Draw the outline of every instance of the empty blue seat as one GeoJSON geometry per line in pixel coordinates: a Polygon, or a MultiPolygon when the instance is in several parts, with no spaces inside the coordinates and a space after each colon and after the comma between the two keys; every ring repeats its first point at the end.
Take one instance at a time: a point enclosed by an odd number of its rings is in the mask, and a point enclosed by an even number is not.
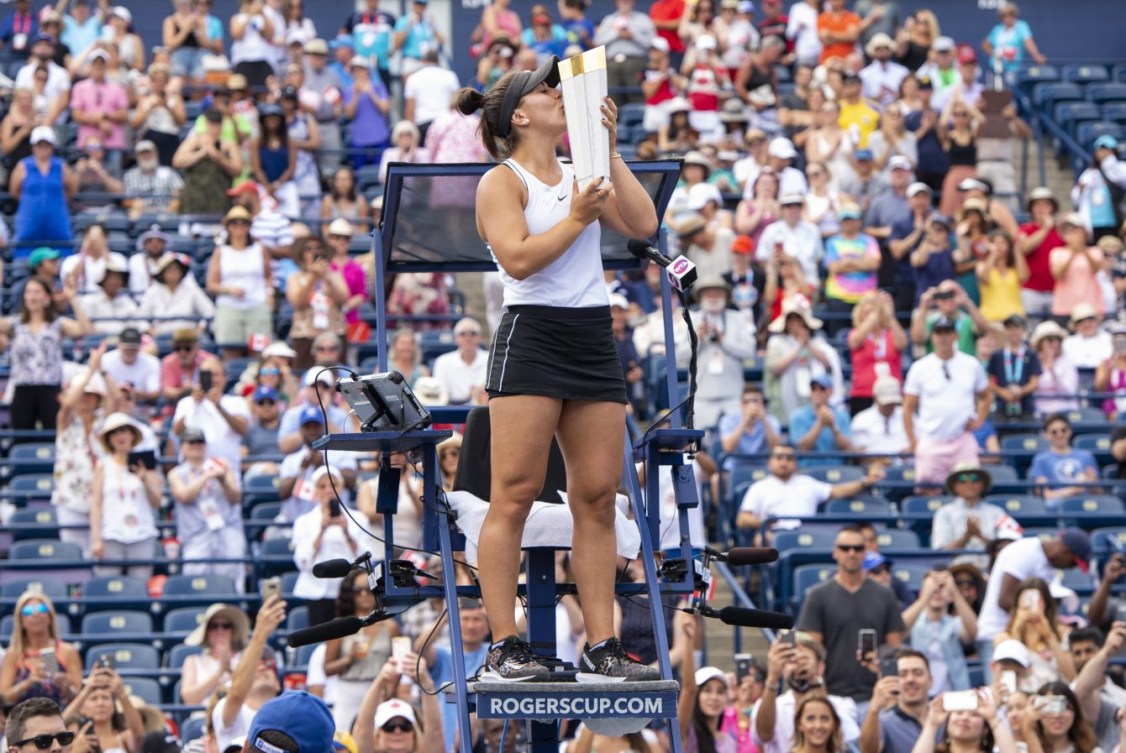
{"type": "Polygon", "coordinates": [[[1029,94],[1036,85],[1058,81],[1060,77],[1059,71],[1054,66],[1048,65],[1033,65],[1025,68],[1018,72],[1018,87],[1024,94],[1029,94]]]}
{"type": "Polygon", "coordinates": [[[6,582],[0,586],[0,599],[15,601],[20,596],[28,590],[32,590],[43,594],[56,604],[57,609],[58,602],[67,600],[69,596],[68,588],[66,584],[57,579],[45,578],[35,578],[17,579],[6,582]]]}
{"type": "Polygon", "coordinates": [[[904,561],[898,561],[892,564],[891,571],[892,576],[905,584],[913,594],[917,594],[921,587],[922,581],[927,572],[933,571],[933,568],[929,565],[904,561]]]}
{"type": "Polygon", "coordinates": [[[1066,525],[1075,525],[1089,529],[1112,525],[1121,522],[1125,513],[1123,501],[1117,497],[1108,495],[1097,495],[1093,494],[1059,500],[1059,509],[1061,521],[1066,525]]]}
{"type": "MultiPolygon", "coordinates": [[[[1051,517],[1043,499],[1037,496],[1029,494],[998,494],[987,496],[982,502],[994,505],[1003,509],[1013,518],[1023,524],[1033,519],[1051,517]]],[[[1044,525],[1047,521],[1036,521],[1044,525]]]]}
{"type": "Polygon", "coordinates": [[[146,581],[139,578],[124,576],[104,576],[93,578],[83,586],[82,595],[86,602],[86,611],[100,611],[110,609],[120,610],[128,604],[134,608],[148,608],[152,600],[149,594],[146,581]]]}
{"type": "Polygon", "coordinates": [[[836,570],[836,565],[831,563],[817,564],[802,565],[794,569],[793,576],[793,600],[792,609],[795,614],[799,612],[802,601],[810,589],[833,577],[836,570]]]}
{"type": "Polygon", "coordinates": [[[36,474],[49,473],[53,471],[55,460],[55,443],[43,442],[41,443],[29,443],[14,445],[10,450],[8,456],[10,474],[14,476],[25,474],[36,474]]]}
{"type": "Polygon", "coordinates": [[[918,548],[920,543],[917,534],[913,531],[900,529],[891,528],[881,531],[877,531],[877,543],[881,549],[913,549],[918,548]]]}
{"type": "Polygon", "coordinates": [[[864,471],[857,466],[815,466],[801,469],[800,472],[820,481],[831,484],[835,484],[858,480],[864,477],[864,471]]]}
{"type": "Polygon", "coordinates": [[[232,596],[236,594],[234,582],[227,576],[209,574],[207,575],[180,575],[170,576],[166,581],[163,593],[164,597],[197,597],[204,598],[211,597],[232,596]]]}
{"type": "Polygon", "coordinates": [[[1063,80],[1083,84],[1095,82],[1103,82],[1108,81],[1110,77],[1106,68],[1100,65],[1080,64],[1064,65],[1061,70],[1061,76],[1063,80]]]}
{"type": "Polygon", "coordinates": [[[1111,78],[1113,81],[1126,82],[1126,63],[1116,63],[1111,70],[1111,78]]]}
{"type": "Polygon", "coordinates": [[[13,503],[18,506],[22,506],[34,501],[49,501],[54,490],[54,478],[52,474],[44,473],[34,473],[12,476],[8,483],[8,493],[13,503]]]}
{"type": "Polygon", "coordinates": [[[157,706],[163,703],[163,695],[161,686],[158,680],[145,677],[125,677],[122,682],[128,695],[139,697],[149,706],[157,706]]]}
{"type": "Polygon", "coordinates": [[[1001,447],[1003,451],[1016,451],[1034,453],[1046,450],[1050,447],[1046,439],[1041,434],[1025,433],[1007,435],[1001,438],[1001,447]]]}
{"type": "Polygon", "coordinates": [[[275,474],[270,475],[256,475],[246,480],[243,489],[243,507],[249,509],[262,502],[273,502],[280,501],[280,496],[278,491],[279,477],[275,474]]]}
{"type": "Polygon", "coordinates": [[[1101,119],[1106,121],[1117,122],[1126,122],[1126,102],[1113,101],[1102,105],[1101,114],[1101,119]]]}
{"type": "Polygon", "coordinates": [[[94,667],[102,656],[108,656],[116,670],[159,670],[159,653],[153,646],[137,643],[115,643],[96,646],[87,651],[85,661],[85,667],[88,672],[94,667]]]}
{"type": "Polygon", "coordinates": [[[1092,102],[1101,103],[1113,101],[1126,101],[1126,84],[1118,81],[1098,83],[1088,85],[1086,89],[1086,98],[1092,102]]]}
{"type": "Polygon", "coordinates": [[[13,543],[9,556],[10,561],[42,561],[83,562],[83,557],[82,549],[78,544],[49,539],[34,539],[13,543]]]}
{"type": "Polygon", "coordinates": [[[85,615],[81,623],[81,630],[84,637],[118,633],[141,634],[154,632],[152,616],[148,612],[128,611],[104,611],[85,615]]]}
{"type": "Polygon", "coordinates": [[[1020,479],[1015,469],[1009,465],[986,464],[981,467],[989,473],[994,484],[1009,482],[1015,482],[1020,479]]]}
{"type": "Polygon", "coordinates": [[[180,737],[185,746],[190,742],[202,738],[206,730],[206,720],[201,717],[189,717],[180,726],[180,737]]]}
{"type": "Polygon", "coordinates": [[[285,629],[290,632],[306,628],[309,626],[309,615],[307,606],[300,606],[288,611],[285,629]]]}
{"type": "Polygon", "coordinates": [[[887,517],[891,515],[890,503],[885,500],[871,499],[836,499],[828,501],[825,512],[831,515],[855,515],[859,518],[887,517]]]}
{"type": "Polygon", "coordinates": [[[1081,434],[1074,437],[1072,445],[1074,449],[1086,450],[1092,453],[1096,458],[1096,462],[1100,463],[1105,463],[1111,461],[1111,436],[1108,434],[1081,434]]]}
{"type": "Polygon", "coordinates": [[[774,547],[781,553],[791,550],[800,549],[832,549],[835,545],[836,533],[832,531],[814,529],[806,531],[801,530],[775,531],[773,541],[774,547]]]}
{"type": "Polygon", "coordinates": [[[259,577],[268,577],[297,569],[293,552],[293,541],[289,538],[280,538],[266,541],[261,544],[257,560],[259,571],[259,577]]]}
{"type": "Polygon", "coordinates": [[[1069,82],[1053,82],[1049,83],[1036,83],[1032,90],[1032,98],[1034,103],[1045,115],[1049,115],[1054,111],[1054,107],[1057,103],[1067,101],[1080,101],[1084,99],[1083,89],[1077,84],[1069,82]]]}
{"type": "Polygon", "coordinates": [[[54,508],[36,508],[34,509],[18,509],[14,511],[9,520],[9,527],[14,541],[33,539],[57,539],[59,535],[59,526],[54,508]]]}
{"type": "Polygon", "coordinates": [[[203,646],[191,646],[184,644],[177,644],[168,651],[167,658],[167,663],[168,669],[173,670],[181,669],[187,657],[202,654],[203,650],[203,646]]]}
{"type": "Polygon", "coordinates": [[[1105,121],[1081,122],[1076,128],[1076,139],[1083,148],[1090,148],[1094,141],[1098,138],[1105,135],[1119,139],[1123,139],[1123,128],[1119,124],[1105,121]]]}

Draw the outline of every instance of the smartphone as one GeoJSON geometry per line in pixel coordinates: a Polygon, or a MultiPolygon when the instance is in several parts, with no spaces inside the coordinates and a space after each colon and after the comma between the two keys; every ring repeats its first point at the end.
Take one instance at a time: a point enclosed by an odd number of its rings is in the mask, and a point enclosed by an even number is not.
{"type": "Polygon", "coordinates": [[[1115,609],[1113,621],[1118,622],[1126,622],[1126,603],[1120,603],[1115,609]]]}
{"type": "Polygon", "coordinates": [[[1013,695],[1017,692],[1016,675],[1014,671],[1009,670],[1001,672],[1000,677],[1000,686],[1003,693],[1006,697],[1013,695]]]}
{"type": "Polygon", "coordinates": [[[399,669],[400,673],[404,671],[404,663],[407,656],[412,652],[412,642],[410,638],[406,636],[395,636],[391,641],[392,657],[399,669]]]}
{"type": "Polygon", "coordinates": [[[281,590],[281,581],[279,577],[272,577],[260,581],[260,592],[263,602],[271,596],[280,594],[281,590]]]}
{"type": "Polygon", "coordinates": [[[977,709],[979,698],[976,690],[967,690],[948,692],[943,694],[943,709],[948,712],[957,711],[971,711],[977,709]]]}
{"type": "Polygon", "coordinates": [[[796,630],[789,630],[779,639],[782,644],[794,647],[796,646],[796,630]]]}
{"type": "Polygon", "coordinates": [[[741,684],[746,676],[750,674],[752,670],[753,659],[751,654],[747,653],[734,654],[735,670],[737,684],[741,684]]]}
{"type": "Polygon", "coordinates": [[[868,655],[877,651],[877,634],[875,629],[860,629],[858,632],[858,649],[862,659],[868,655]]]}
{"type": "Polygon", "coordinates": [[[329,500],[329,513],[332,518],[340,517],[342,513],[340,502],[336,497],[329,500]]]}
{"type": "Polygon", "coordinates": [[[1040,710],[1042,714],[1062,714],[1068,709],[1066,697],[1055,695],[1048,696],[1040,696],[1034,699],[1034,702],[1040,710]]]}
{"type": "Polygon", "coordinates": [[[1040,612],[1042,608],[1041,596],[1039,591],[1033,589],[1029,589],[1021,593],[1020,600],[1020,605],[1027,610],[1035,612],[1040,612]]]}
{"type": "Polygon", "coordinates": [[[43,664],[45,673],[49,676],[53,676],[59,672],[59,666],[54,647],[47,647],[40,650],[39,657],[43,664]]]}
{"type": "Polygon", "coordinates": [[[108,669],[114,669],[114,662],[111,654],[105,653],[98,657],[98,659],[95,666],[108,669]]]}
{"type": "Polygon", "coordinates": [[[136,451],[129,453],[127,463],[130,466],[140,465],[149,470],[154,470],[157,466],[157,456],[155,450],[146,450],[144,451],[136,451]]]}
{"type": "Polygon", "coordinates": [[[201,390],[206,393],[210,391],[213,387],[213,375],[211,371],[204,370],[199,373],[199,382],[201,390]]]}
{"type": "Polygon", "coordinates": [[[898,662],[896,656],[887,656],[880,661],[879,672],[881,678],[886,677],[899,677],[898,662]]]}

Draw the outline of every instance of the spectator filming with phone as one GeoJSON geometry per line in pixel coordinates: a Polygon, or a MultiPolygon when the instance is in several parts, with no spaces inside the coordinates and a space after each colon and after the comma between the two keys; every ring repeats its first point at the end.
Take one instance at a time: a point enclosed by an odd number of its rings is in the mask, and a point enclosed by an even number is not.
{"type": "Polygon", "coordinates": [[[69,719],[79,713],[88,720],[80,727],[79,734],[96,739],[96,749],[108,753],[115,751],[122,753],[140,753],[144,730],[141,715],[134,706],[122,678],[115,670],[108,654],[103,654],[85,680],[80,691],[63,712],[64,719],[69,719]]]}

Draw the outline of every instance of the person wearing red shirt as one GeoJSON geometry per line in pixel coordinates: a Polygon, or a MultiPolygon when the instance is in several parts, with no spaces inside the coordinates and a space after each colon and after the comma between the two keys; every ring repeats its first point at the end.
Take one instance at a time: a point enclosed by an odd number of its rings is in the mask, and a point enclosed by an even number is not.
{"type": "Polygon", "coordinates": [[[1028,210],[1032,217],[1032,221],[1021,226],[1016,248],[1026,256],[1029,269],[1029,276],[1022,286],[1021,301],[1027,316],[1032,322],[1050,318],[1055,280],[1050,272],[1049,259],[1052,250],[1065,245],[1059,233],[1056,220],[1059,205],[1050,188],[1038,187],[1029,192],[1028,210]]]}
{"type": "Polygon", "coordinates": [[[756,25],[762,39],[771,36],[775,36],[783,40],[786,45],[787,54],[793,52],[793,40],[787,39],[786,34],[789,18],[783,11],[783,5],[782,0],[763,0],[762,4],[764,16],[756,25]]]}
{"type": "Polygon", "coordinates": [[[668,42],[668,51],[673,68],[679,70],[686,48],[684,41],[678,34],[679,24],[686,7],[686,0],[657,0],[650,6],[649,14],[656,28],[658,36],[668,42]]]}
{"type": "Polygon", "coordinates": [[[822,64],[835,57],[846,58],[854,51],[861,31],[861,20],[858,15],[845,9],[847,0],[829,0],[829,10],[821,13],[818,17],[817,30],[823,47],[820,59],[822,64]]]}

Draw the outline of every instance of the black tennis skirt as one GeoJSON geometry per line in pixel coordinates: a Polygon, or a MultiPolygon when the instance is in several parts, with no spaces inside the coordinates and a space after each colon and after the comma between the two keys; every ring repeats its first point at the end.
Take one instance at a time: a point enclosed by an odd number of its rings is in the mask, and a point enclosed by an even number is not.
{"type": "Polygon", "coordinates": [[[490,355],[487,390],[490,397],[513,395],[539,395],[568,400],[589,400],[628,403],[626,386],[613,338],[611,313],[608,306],[577,308],[523,305],[509,307],[495,335],[490,355]]]}

